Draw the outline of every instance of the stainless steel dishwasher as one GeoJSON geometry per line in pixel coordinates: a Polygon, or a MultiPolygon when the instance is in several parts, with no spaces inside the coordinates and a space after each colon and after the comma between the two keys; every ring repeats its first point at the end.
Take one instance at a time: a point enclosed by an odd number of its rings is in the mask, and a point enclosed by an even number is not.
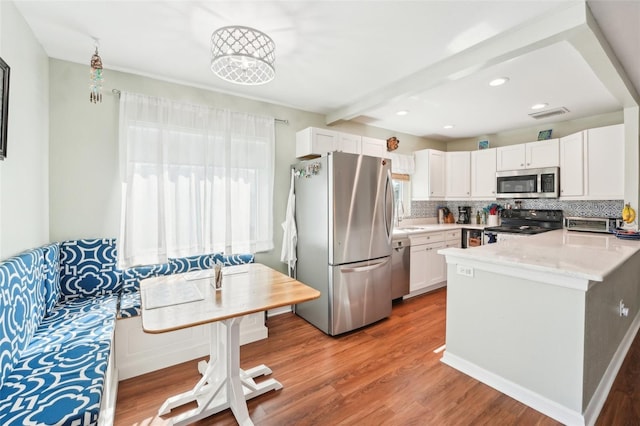
{"type": "Polygon", "coordinates": [[[400,236],[394,236],[392,245],[393,249],[392,256],[392,283],[391,296],[393,300],[401,298],[405,295],[409,294],[410,284],[410,239],[405,235],[400,236]]]}

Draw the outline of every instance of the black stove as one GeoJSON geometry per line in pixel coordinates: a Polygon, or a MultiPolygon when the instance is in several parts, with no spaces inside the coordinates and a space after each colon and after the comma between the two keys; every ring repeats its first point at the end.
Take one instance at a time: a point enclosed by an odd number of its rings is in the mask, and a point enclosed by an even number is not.
{"type": "Polygon", "coordinates": [[[486,227],[484,232],[495,233],[502,233],[532,235],[563,228],[563,214],[562,210],[545,210],[523,209],[506,209],[501,212],[501,217],[502,225],[494,227],[486,227]]]}

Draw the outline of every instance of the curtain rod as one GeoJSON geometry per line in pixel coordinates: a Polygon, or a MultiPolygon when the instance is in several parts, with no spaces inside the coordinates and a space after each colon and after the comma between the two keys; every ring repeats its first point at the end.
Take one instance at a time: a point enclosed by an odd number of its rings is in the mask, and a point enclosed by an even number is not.
{"type": "MultiPolygon", "coordinates": [[[[289,120],[285,119],[274,118],[274,121],[277,122],[287,125],[289,124],[289,120]]],[[[117,96],[120,97],[121,93],[122,92],[118,89],[112,89],[112,93],[117,96]]]]}

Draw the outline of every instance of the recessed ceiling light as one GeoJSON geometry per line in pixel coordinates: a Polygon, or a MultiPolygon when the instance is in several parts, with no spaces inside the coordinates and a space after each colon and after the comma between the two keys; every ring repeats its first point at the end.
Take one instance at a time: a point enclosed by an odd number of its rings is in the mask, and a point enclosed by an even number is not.
{"type": "Polygon", "coordinates": [[[509,81],[509,78],[505,77],[500,77],[502,78],[497,78],[489,82],[489,85],[494,87],[503,85],[509,81]]]}
{"type": "Polygon", "coordinates": [[[400,116],[404,116],[408,114],[410,112],[406,110],[401,110],[396,112],[396,115],[400,116]]]}
{"type": "Polygon", "coordinates": [[[446,129],[451,129],[455,127],[454,125],[450,124],[446,125],[444,125],[443,128],[446,129]]]}
{"type": "Polygon", "coordinates": [[[548,106],[548,103],[539,103],[531,106],[531,107],[532,110],[536,110],[544,108],[548,106]]]}

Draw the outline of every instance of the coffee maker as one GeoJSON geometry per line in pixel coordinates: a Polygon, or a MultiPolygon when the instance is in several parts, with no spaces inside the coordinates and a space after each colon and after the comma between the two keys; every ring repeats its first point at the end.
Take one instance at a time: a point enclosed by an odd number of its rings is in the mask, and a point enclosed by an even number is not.
{"type": "Polygon", "coordinates": [[[469,206],[459,206],[458,209],[458,219],[457,223],[460,224],[470,224],[471,216],[471,207],[469,206]]]}

